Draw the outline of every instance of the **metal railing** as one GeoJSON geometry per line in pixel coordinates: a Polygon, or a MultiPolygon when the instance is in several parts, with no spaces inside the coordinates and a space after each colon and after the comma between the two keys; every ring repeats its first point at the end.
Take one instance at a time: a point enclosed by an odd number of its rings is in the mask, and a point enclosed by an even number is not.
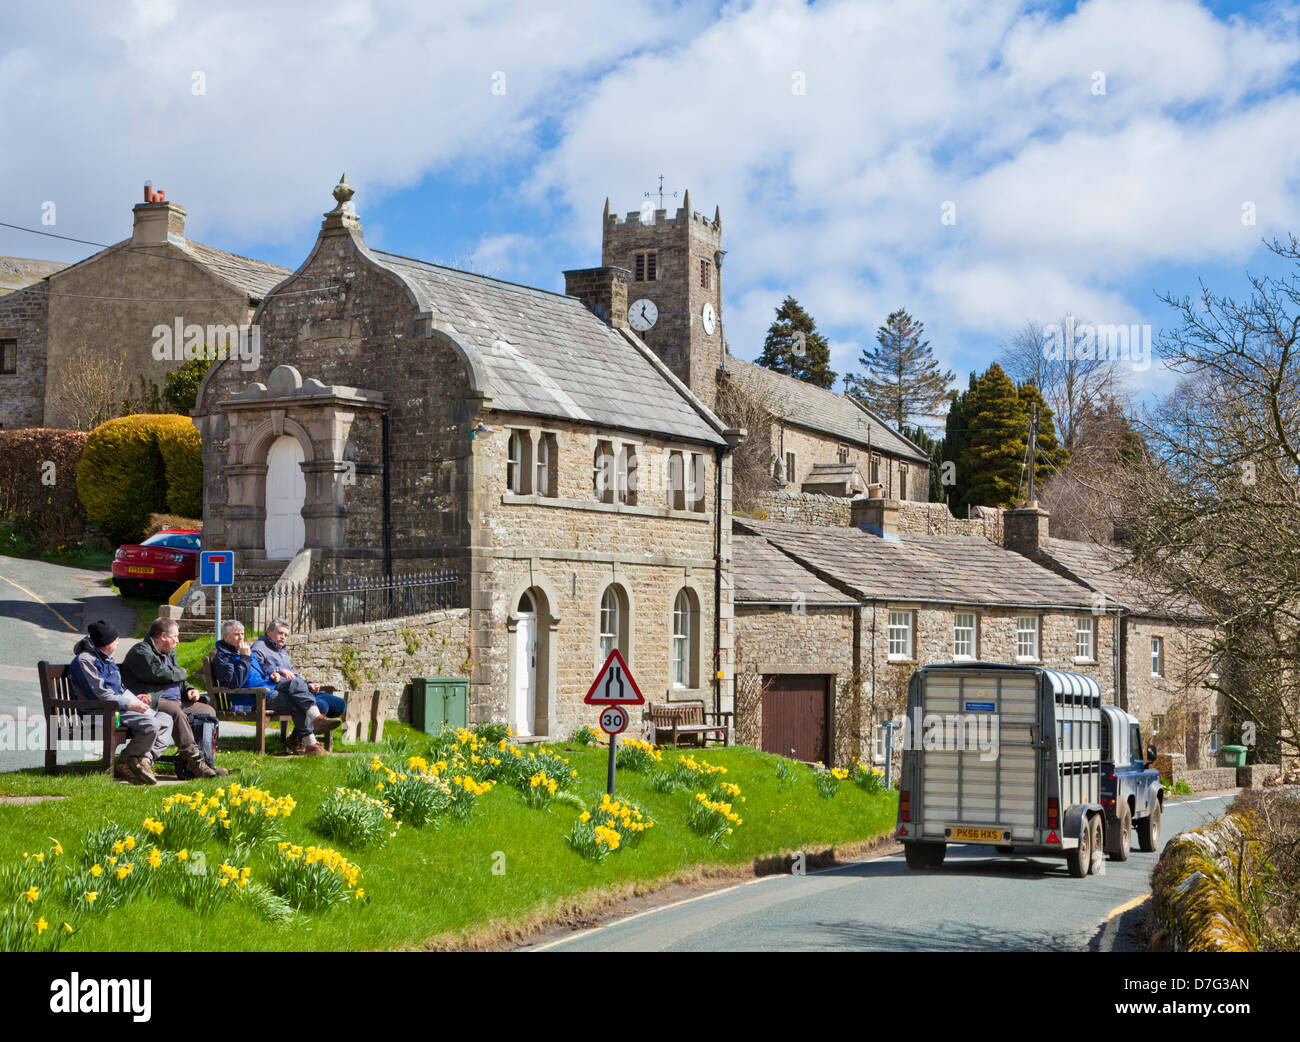
{"type": "Polygon", "coordinates": [[[460,574],[451,570],[435,570],[388,576],[370,577],[334,577],[296,582],[241,583],[229,588],[223,615],[238,619],[259,633],[274,618],[284,618],[295,633],[391,619],[460,607],[460,574]]]}

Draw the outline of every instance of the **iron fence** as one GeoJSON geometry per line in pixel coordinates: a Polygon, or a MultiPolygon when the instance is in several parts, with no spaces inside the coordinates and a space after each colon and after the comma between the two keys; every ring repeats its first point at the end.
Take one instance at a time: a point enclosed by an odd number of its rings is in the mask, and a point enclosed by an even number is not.
{"type": "Polygon", "coordinates": [[[287,621],[294,633],[391,619],[460,607],[460,575],[449,569],[388,576],[370,577],[333,577],[299,582],[242,583],[231,587],[226,594],[229,607],[223,607],[224,616],[238,619],[258,633],[273,619],[281,618],[287,621]]]}

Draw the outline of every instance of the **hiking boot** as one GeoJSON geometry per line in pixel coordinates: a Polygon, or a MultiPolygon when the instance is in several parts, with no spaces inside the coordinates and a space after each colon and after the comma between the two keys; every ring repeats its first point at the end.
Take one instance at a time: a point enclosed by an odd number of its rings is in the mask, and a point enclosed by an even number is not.
{"type": "Polygon", "coordinates": [[[191,775],[196,778],[210,778],[219,776],[217,771],[206,763],[201,752],[196,748],[185,754],[191,775]]]}
{"type": "Polygon", "coordinates": [[[139,775],[130,761],[125,758],[119,758],[116,763],[114,769],[114,776],[131,784],[140,784],[139,775]]]}
{"type": "Polygon", "coordinates": [[[330,753],[319,743],[314,743],[310,745],[303,745],[300,751],[301,755],[314,756],[326,756],[330,753]]]}
{"type": "Polygon", "coordinates": [[[342,718],[333,718],[322,715],[315,718],[313,722],[313,730],[316,735],[323,735],[342,725],[342,718]]]}
{"type": "Polygon", "coordinates": [[[219,766],[214,766],[210,768],[216,776],[222,777],[227,776],[231,773],[230,770],[219,766]]]}
{"type": "Polygon", "coordinates": [[[158,780],[152,770],[150,761],[144,757],[139,757],[128,761],[129,766],[136,774],[133,784],[152,785],[158,785],[158,780]]]}

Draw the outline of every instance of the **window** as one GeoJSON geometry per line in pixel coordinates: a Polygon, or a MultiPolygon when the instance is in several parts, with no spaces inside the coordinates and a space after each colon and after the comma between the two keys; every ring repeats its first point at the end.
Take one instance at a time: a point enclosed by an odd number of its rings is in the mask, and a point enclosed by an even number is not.
{"type": "Polygon", "coordinates": [[[635,505],[637,501],[636,490],[636,480],[637,460],[635,446],[624,445],[619,450],[615,490],[617,501],[622,504],[635,505]]]}
{"type": "Polygon", "coordinates": [[[698,686],[698,658],[696,653],[694,639],[698,629],[698,612],[694,595],[689,589],[682,589],[677,595],[674,602],[672,618],[672,685],[677,688],[686,688],[698,686]]]}
{"type": "Polygon", "coordinates": [[[669,453],[668,464],[668,475],[667,501],[669,509],[682,510],[686,509],[686,502],[685,485],[686,481],[684,460],[681,452],[674,451],[669,453]]]}
{"type": "Polygon", "coordinates": [[[17,368],[16,364],[17,344],[17,339],[2,339],[0,343],[0,374],[16,374],[17,368]]]}
{"type": "Polygon", "coordinates": [[[899,500],[907,500],[907,483],[908,469],[905,465],[901,465],[899,472],[899,500]]]}
{"type": "Polygon", "coordinates": [[[837,456],[839,464],[847,464],[849,461],[849,449],[847,445],[841,444],[837,448],[837,456]]]}
{"type": "Polygon", "coordinates": [[[1156,714],[1152,716],[1152,735],[1153,737],[1160,734],[1163,728],[1164,719],[1164,715],[1160,714],[1156,714]]]}
{"type": "Polygon", "coordinates": [[[700,270],[700,284],[701,288],[710,289],[710,262],[706,259],[699,260],[700,270]]]}
{"type": "Polygon", "coordinates": [[[1094,628],[1095,622],[1094,617],[1077,617],[1076,624],[1076,642],[1075,659],[1082,661],[1093,661],[1095,652],[1095,632],[1094,628]]]}
{"type": "Polygon", "coordinates": [[[607,441],[598,441],[593,458],[593,489],[596,501],[611,504],[614,500],[614,458],[612,444],[607,441]]]}
{"type": "Polygon", "coordinates": [[[657,251],[642,251],[634,254],[634,281],[656,281],[657,275],[657,251]]]}
{"type": "Polygon", "coordinates": [[[688,509],[697,512],[705,512],[705,481],[704,458],[702,454],[693,453],[690,458],[687,475],[687,497],[688,509]]]}
{"type": "Polygon", "coordinates": [[[1209,748],[1211,753],[1218,754],[1220,747],[1220,718],[1216,716],[1212,718],[1209,734],[1209,748]]]}
{"type": "Polygon", "coordinates": [[[879,459],[874,457],[873,456],[870,466],[870,482],[873,484],[880,484],[879,469],[879,459]]]}
{"type": "Polygon", "coordinates": [[[1160,637],[1151,637],[1151,670],[1152,676],[1163,676],[1163,639],[1160,637]]]}
{"type": "Polygon", "coordinates": [[[795,453],[791,452],[786,452],[786,472],[785,479],[787,483],[795,483],[795,466],[796,464],[795,453]]]}
{"type": "Polygon", "coordinates": [[[1023,660],[1037,660],[1039,656],[1039,618],[1035,616],[1019,616],[1017,620],[1016,642],[1017,658],[1023,660]]]}
{"type": "Polygon", "coordinates": [[[598,611],[597,626],[597,668],[604,663],[612,649],[618,648],[626,663],[632,666],[629,642],[630,604],[625,590],[619,584],[612,584],[603,591],[598,611]]]}
{"type": "Polygon", "coordinates": [[[976,658],[976,615],[972,613],[957,613],[954,617],[954,658],[976,658]]]}
{"type": "Polygon", "coordinates": [[[544,433],[539,436],[537,447],[534,489],[536,495],[544,497],[554,497],[558,495],[558,467],[556,435],[552,433],[544,433]]]}
{"type": "Polygon", "coordinates": [[[519,495],[526,494],[526,480],[525,459],[527,435],[519,431],[511,431],[508,439],[507,456],[507,488],[508,492],[519,495]]]}
{"type": "Polygon", "coordinates": [[[912,611],[890,611],[888,619],[888,659],[912,659],[912,611]]]}

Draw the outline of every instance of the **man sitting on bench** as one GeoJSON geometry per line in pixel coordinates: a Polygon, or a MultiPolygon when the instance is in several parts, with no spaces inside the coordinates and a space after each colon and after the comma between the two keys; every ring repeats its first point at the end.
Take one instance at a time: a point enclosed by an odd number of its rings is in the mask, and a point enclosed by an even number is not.
{"type": "Polygon", "coordinates": [[[169,716],[153,712],[147,703],[123,688],[119,669],[112,657],[118,645],[119,635],[110,623],[100,619],[88,627],[88,637],[83,637],[74,647],[74,658],[67,670],[67,676],[87,697],[116,703],[121,713],[121,723],[132,735],[118,759],[115,769],[116,775],[136,785],[156,785],[159,781],[152,771],[152,764],[171,743],[172,721],[169,716]]]}
{"type": "Polygon", "coordinates": [[[199,699],[199,692],[189,685],[187,672],[177,664],[174,653],[179,640],[179,625],[174,619],[158,618],[151,624],[147,637],[129,649],[121,668],[133,691],[149,698],[152,708],[169,716],[173,724],[173,735],[179,756],[187,760],[194,777],[209,778],[230,774],[227,769],[208,765],[195,739],[189,718],[203,716],[216,717],[212,707],[199,699]]]}
{"type": "MultiPolygon", "coordinates": [[[[286,646],[291,629],[287,620],[276,618],[269,623],[263,637],[254,642],[251,649],[252,654],[261,664],[263,672],[269,675],[273,672],[291,680],[296,677],[286,646]]],[[[336,695],[322,691],[319,683],[307,682],[308,690],[313,696],[321,715],[314,720],[314,731],[318,736],[341,725],[346,706],[344,699],[336,695]]]]}
{"type": "MultiPolygon", "coordinates": [[[[287,751],[292,755],[327,755],[327,751],[317,743],[312,722],[321,715],[314,697],[303,680],[297,677],[286,678],[277,671],[265,673],[258,658],[251,655],[251,648],[244,638],[244,626],[236,620],[228,619],[222,624],[222,639],[216,642],[212,666],[215,682],[223,688],[263,689],[267,691],[266,708],[275,713],[288,713],[293,717],[294,729],[287,741],[287,751]]],[[[243,712],[254,708],[251,703],[236,706],[243,712]]]]}

